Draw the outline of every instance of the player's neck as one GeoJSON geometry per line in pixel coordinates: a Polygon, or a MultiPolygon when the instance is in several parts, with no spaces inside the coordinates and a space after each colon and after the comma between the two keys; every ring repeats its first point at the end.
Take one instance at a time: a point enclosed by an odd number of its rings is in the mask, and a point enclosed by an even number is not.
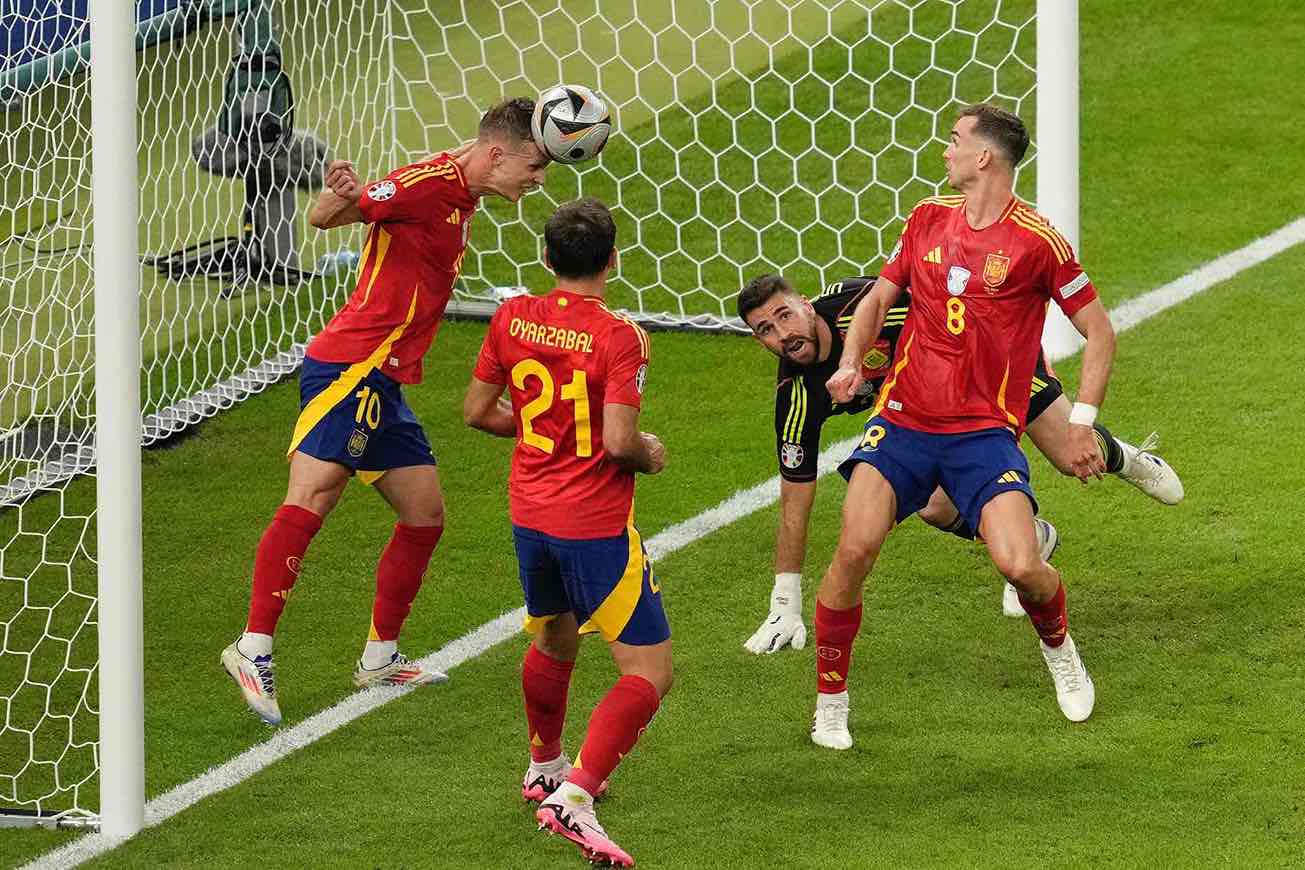
{"type": "Polygon", "coordinates": [[[1012,178],[1007,174],[980,177],[969,189],[964,191],[965,197],[964,212],[968,224],[972,230],[982,230],[997,222],[1009,204],[1013,194],[1012,178]]]}
{"type": "Polygon", "coordinates": [[[584,296],[594,297],[600,300],[604,298],[606,282],[606,274],[590,279],[564,279],[559,277],[556,290],[584,296]]]}
{"type": "Polygon", "coordinates": [[[494,193],[484,182],[490,168],[489,158],[482,150],[478,142],[454,158],[454,162],[461,171],[469,192],[471,196],[478,199],[488,193],[494,193]]]}

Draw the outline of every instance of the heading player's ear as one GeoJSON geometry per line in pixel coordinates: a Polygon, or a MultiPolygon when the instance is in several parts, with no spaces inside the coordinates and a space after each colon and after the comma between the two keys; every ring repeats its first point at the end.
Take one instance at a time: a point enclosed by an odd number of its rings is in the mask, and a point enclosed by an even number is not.
{"type": "Polygon", "coordinates": [[[612,249],[608,262],[606,266],[607,271],[611,272],[616,270],[619,261],[618,254],[618,249],[614,246],[612,249]]]}
{"type": "Polygon", "coordinates": [[[545,249],[542,255],[542,260],[545,267],[551,272],[555,272],[551,264],[548,254],[547,250],[545,249]]]}

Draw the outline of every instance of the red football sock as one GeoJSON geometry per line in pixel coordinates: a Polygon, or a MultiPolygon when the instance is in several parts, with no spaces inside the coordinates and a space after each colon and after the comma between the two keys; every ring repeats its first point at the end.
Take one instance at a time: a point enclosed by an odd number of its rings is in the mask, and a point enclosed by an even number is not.
{"type": "Polygon", "coordinates": [[[409,526],[398,523],[380,559],[377,570],[377,582],[369,641],[396,641],[418,591],[431,556],[443,532],[443,526],[409,526]]]}
{"type": "Polygon", "coordinates": [[[602,783],[611,773],[626,754],[631,750],[659,707],[660,700],[654,685],[643,677],[628,675],[621,677],[594,710],[581,751],[567,780],[593,795],[597,794],[602,783]]]}
{"type": "Polygon", "coordinates": [[[532,759],[538,762],[547,762],[561,755],[561,739],[566,713],[569,684],[575,663],[554,658],[541,651],[532,643],[528,648],[522,667],[522,686],[532,759]]]}
{"type": "Polygon", "coordinates": [[[1052,598],[1042,603],[1035,603],[1026,599],[1021,591],[1019,599],[1029,617],[1034,628],[1044,643],[1049,647],[1058,647],[1062,645],[1067,635],[1067,617],[1065,589],[1061,583],[1052,598]]]}
{"type": "Polygon", "coordinates": [[[839,610],[829,608],[817,599],[815,618],[817,656],[816,660],[818,673],[817,688],[819,693],[836,694],[846,690],[846,683],[851,661],[852,646],[861,624],[863,607],[860,603],[851,609],[839,610]]]}
{"type": "Polygon", "coordinates": [[[284,503],[278,510],[262,536],[257,549],[246,631],[263,634],[272,635],[300,571],[301,562],[311,540],[321,527],[322,518],[308,509],[284,503]]]}

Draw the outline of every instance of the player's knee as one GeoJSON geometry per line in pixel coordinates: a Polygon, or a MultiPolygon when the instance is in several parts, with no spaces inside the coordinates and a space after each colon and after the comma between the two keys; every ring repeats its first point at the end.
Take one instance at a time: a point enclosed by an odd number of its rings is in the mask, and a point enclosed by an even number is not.
{"type": "Polygon", "coordinates": [[[836,553],[836,558],[848,568],[859,571],[862,576],[870,570],[879,552],[881,542],[868,535],[857,533],[846,534],[840,539],[836,553]]]}
{"type": "Polygon", "coordinates": [[[945,528],[955,522],[958,512],[947,495],[940,490],[934,493],[927,504],[918,512],[918,516],[925,522],[932,526],[939,528],[945,528]]]}
{"type": "Polygon", "coordinates": [[[1042,572],[1042,559],[1036,551],[1022,552],[1009,551],[1002,554],[993,553],[993,560],[1000,573],[1015,586],[1022,589],[1032,587],[1042,572]]]}

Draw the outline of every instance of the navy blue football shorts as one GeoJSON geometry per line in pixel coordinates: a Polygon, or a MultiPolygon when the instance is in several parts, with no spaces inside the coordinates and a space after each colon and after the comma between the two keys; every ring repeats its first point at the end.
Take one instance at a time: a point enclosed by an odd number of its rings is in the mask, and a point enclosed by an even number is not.
{"type": "Polygon", "coordinates": [[[581,540],[557,538],[532,529],[513,525],[513,533],[527,613],[525,627],[530,633],[537,633],[544,623],[565,612],[574,612],[582,633],[600,632],[604,639],[632,645],[654,645],[670,638],[670,630],[662,604],[661,590],[638,531],[631,522],[619,536],[581,540]]]}
{"type": "Polygon", "coordinates": [[[876,415],[866,423],[862,441],[839,467],[840,473],[849,481],[857,463],[866,463],[876,468],[891,485],[896,496],[896,523],[924,508],[937,485],[946,492],[972,529],[977,530],[982,509],[995,496],[1008,491],[1021,491],[1028,497],[1036,514],[1038,506],[1030,484],[1029,465],[1012,432],[1004,428],[994,428],[965,433],[947,434],[927,433],[898,426],[876,415]]]}
{"type": "Polygon", "coordinates": [[[400,384],[368,364],[326,363],[306,356],[300,376],[301,410],[287,455],[299,451],[319,459],[345,465],[364,483],[372,484],[389,469],[420,465],[436,465],[436,460],[429,442],[417,418],[403,397],[400,384]]]}

